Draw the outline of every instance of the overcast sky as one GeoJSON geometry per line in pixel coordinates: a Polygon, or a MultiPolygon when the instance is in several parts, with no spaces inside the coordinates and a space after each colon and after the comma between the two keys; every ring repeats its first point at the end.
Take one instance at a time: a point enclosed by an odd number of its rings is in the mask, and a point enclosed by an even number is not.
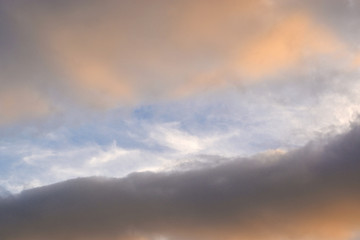
{"type": "Polygon", "coordinates": [[[0,0],[0,238],[7,240],[31,240],[54,239],[135,240],[300,239],[354,240],[360,228],[360,214],[356,204],[360,199],[359,131],[360,89],[360,0],[152,0],[10,0],[0,0]]]}

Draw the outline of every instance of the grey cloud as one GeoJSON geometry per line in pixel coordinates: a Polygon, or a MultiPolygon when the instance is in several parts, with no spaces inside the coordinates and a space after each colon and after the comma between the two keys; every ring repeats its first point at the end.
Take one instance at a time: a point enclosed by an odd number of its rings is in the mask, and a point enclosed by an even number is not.
{"type": "Polygon", "coordinates": [[[4,188],[0,186],[0,199],[4,199],[10,197],[11,197],[11,193],[9,191],[4,188]]]}
{"type": "Polygon", "coordinates": [[[158,236],[165,236],[171,239],[347,239],[360,228],[360,211],[358,205],[360,201],[360,126],[356,125],[347,133],[322,142],[313,142],[300,149],[282,155],[266,154],[246,159],[235,159],[224,164],[181,172],[155,173],[136,173],[122,179],[94,178],[77,179],[26,191],[0,202],[0,238],[5,240],[82,239],[154,239],[158,236]]]}

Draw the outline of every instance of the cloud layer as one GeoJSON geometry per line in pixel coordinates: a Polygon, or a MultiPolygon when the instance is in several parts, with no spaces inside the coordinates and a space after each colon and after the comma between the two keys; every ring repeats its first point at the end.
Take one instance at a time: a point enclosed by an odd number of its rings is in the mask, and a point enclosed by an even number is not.
{"type": "Polygon", "coordinates": [[[93,178],[78,179],[26,191],[9,198],[2,199],[0,203],[0,237],[7,240],[78,239],[120,239],[243,239],[350,239],[360,227],[360,214],[358,206],[360,200],[359,153],[360,126],[356,125],[349,132],[321,142],[313,142],[298,150],[287,153],[269,153],[246,159],[236,159],[224,164],[205,167],[196,170],[162,173],[137,173],[121,179],[93,178]]]}
{"type": "MultiPolygon", "coordinates": [[[[4,23],[0,30],[5,37],[0,47],[3,49],[1,83],[4,91],[11,91],[18,86],[29,86],[32,92],[39,96],[49,111],[34,109],[31,114],[16,105],[10,112],[12,117],[6,122],[30,118],[70,108],[74,105],[94,106],[98,108],[112,108],[159,100],[177,98],[197,94],[205,90],[221,88],[229,85],[242,85],[277,78],[285,73],[297,74],[305,70],[306,66],[334,57],[343,61],[356,62],[351,54],[358,43],[349,40],[356,38],[355,26],[347,28],[345,33],[340,33],[337,26],[347,15],[352,22],[358,19],[352,12],[359,4],[355,3],[351,6],[344,1],[340,4],[319,1],[317,4],[300,1],[271,1],[225,0],[220,4],[216,1],[168,1],[158,0],[151,3],[144,1],[84,1],[21,1],[11,2],[1,1],[4,23]],[[334,9],[339,9],[339,17],[333,14],[334,9]]],[[[2,114],[8,115],[9,108],[1,108],[2,114]]],[[[330,60],[328,64],[336,64],[330,60]]],[[[15,92],[14,98],[20,94],[15,92]]]]}
{"type": "Polygon", "coordinates": [[[0,239],[9,240],[148,240],[213,240],[312,239],[348,240],[360,229],[359,154],[360,126],[354,125],[346,134],[330,137],[349,128],[349,124],[360,113],[360,41],[360,2],[331,0],[222,0],[155,0],[150,2],[145,0],[52,0],[15,1],[0,0],[0,239]],[[47,184],[86,176],[106,176],[77,179],[42,187],[47,184]],[[314,141],[299,149],[312,138],[314,141]]]}

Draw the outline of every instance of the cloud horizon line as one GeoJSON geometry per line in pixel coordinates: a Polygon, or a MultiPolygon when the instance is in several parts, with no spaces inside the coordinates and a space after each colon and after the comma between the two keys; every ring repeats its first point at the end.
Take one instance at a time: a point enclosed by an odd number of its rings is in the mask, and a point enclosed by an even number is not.
{"type": "Polygon", "coordinates": [[[350,131],[323,142],[311,142],[302,148],[283,154],[268,154],[260,155],[255,158],[239,158],[223,164],[187,171],[155,173],[148,172],[131,174],[124,178],[99,178],[93,177],[70,180],[56,184],[25,191],[17,195],[0,200],[0,237],[7,240],[78,239],[118,239],[122,240],[157,239],[162,235],[167,239],[230,239],[314,239],[348,239],[360,229],[360,214],[358,206],[360,199],[360,162],[358,158],[360,154],[360,126],[355,124],[350,131]]]}

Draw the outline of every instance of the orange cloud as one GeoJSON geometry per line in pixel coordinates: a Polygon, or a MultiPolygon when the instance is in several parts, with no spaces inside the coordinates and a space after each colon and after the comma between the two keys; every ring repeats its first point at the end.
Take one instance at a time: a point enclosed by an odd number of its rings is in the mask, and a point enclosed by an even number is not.
{"type": "Polygon", "coordinates": [[[341,44],[337,38],[329,30],[313,21],[309,15],[302,13],[296,13],[284,18],[264,33],[260,33],[253,41],[240,47],[237,63],[243,76],[253,78],[260,78],[269,75],[273,75],[281,71],[298,66],[300,64],[307,64],[303,61],[310,60],[311,62],[311,57],[316,57],[324,55],[333,54],[337,52],[341,49],[341,44]]]}
{"type": "Polygon", "coordinates": [[[33,119],[46,116],[51,112],[51,108],[49,102],[36,92],[30,89],[26,88],[11,88],[0,91],[0,124],[9,124],[20,121],[26,119],[33,119]]]}
{"type": "Polygon", "coordinates": [[[281,2],[240,0],[210,1],[166,1],[158,0],[151,3],[142,0],[134,2],[108,0],[101,4],[91,1],[86,6],[65,2],[63,7],[55,10],[47,5],[39,5],[28,3],[14,10],[19,25],[31,32],[33,37],[43,46],[43,54],[47,61],[52,63],[56,75],[73,100],[107,108],[125,104],[187,96],[201,92],[207,89],[216,89],[225,86],[227,82],[248,83],[255,79],[264,81],[269,76],[274,76],[288,70],[298,71],[297,67],[320,56],[326,56],[341,51],[342,43],[328,28],[316,22],[310,12],[306,11],[295,13],[282,5],[281,2]]]}
{"type": "MultiPolygon", "coordinates": [[[[51,25],[40,30],[49,49],[48,53],[56,65],[60,72],[64,74],[67,79],[65,83],[74,94],[78,98],[88,101],[94,106],[105,107],[114,107],[120,104],[131,100],[134,93],[131,85],[122,74],[120,69],[116,63],[119,51],[123,45],[121,36],[121,32],[117,31],[116,26],[113,26],[113,19],[105,18],[92,23],[88,26],[84,26],[85,23],[81,19],[76,22],[77,16],[72,12],[69,17],[70,21],[63,23],[58,18],[52,19],[51,25]]],[[[85,10],[83,14],[86,19],[87,15],[93,16],[85,10]]]]}
{"type": "Polygon", "coordinates": [[[353,68],[360,68],[360,54],[359,54],[353,58],[352,64],[351,64],[353,68]]]}

